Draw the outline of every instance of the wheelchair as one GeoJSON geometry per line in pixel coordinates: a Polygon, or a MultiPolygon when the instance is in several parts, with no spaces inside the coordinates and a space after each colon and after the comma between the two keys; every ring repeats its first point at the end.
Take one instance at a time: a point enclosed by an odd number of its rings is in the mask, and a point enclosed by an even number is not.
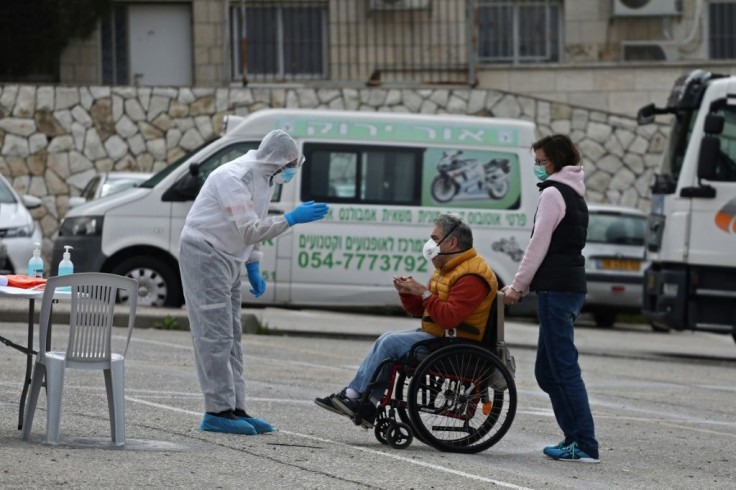
{"type": "MultiPolygon", "coordinates": [[[[451,336],[426,340],[415,344],[408,355],[398,361],[389,359],[383,361],[372,375],[371,382],[361,401],[366,404],[372,389],[383,387],[386,391],[379,404],[373,433],[378,441],[397,449],[408,448],[415,437],[424,443],[444,452],[475,453],[488,449],[500,440],[509,429],[515,416],[517,401],[516,387],[514,381],[515,361],[504,344],[504,322],[503,294],[499,291],[491,309],[483,339],[479,342],[451,336]],[[383,369],[390,369],[390,380],[383,384],[376,381],[383,369]]],[[[461,325],[458,329],[473,329],[461,325]]]]}

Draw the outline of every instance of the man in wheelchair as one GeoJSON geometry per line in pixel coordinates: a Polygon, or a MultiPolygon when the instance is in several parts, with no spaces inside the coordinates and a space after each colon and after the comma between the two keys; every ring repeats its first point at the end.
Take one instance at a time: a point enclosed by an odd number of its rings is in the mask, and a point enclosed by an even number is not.
{"type": "Polygon", "coordinates": [[[457,337],[478,341],[482,340],[491,309],[497,293],[497,281],[495,275],[483,257],[478,254],[473,247],[473,238],[471,228],[456,215],[442,214],[435,219],[430,238],[424,245],[423,254],[436,267],[427,287],[412,277],[393,277],[393,283],[399,295],[403,307],[410,315],[421,318],[421,328],[414,330],[386,332],[379,337],[361,364],[353,380],[341,391],[322,398],[316,398],[314,403],[327,410],[351,418],[355,424],[368,429],[373,428],[378,411],[377,405],[381,399],[390,375],[390,366],[386,365],[385,359],[398,360],[407,355],[417,342],[440,337],[457,337]],[[373,386],[368,397],[362,396],[369,386],[373,386]],[[381,368],[373,383],[374,373],[381,368]]]}

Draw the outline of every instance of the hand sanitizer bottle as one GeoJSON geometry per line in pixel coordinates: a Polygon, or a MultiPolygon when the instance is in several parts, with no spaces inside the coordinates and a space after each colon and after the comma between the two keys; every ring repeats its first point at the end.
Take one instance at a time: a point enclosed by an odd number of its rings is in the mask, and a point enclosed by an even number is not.
{"type": "Polygon", "coordinates": [[[44,266],[43,261],[40,255],[40,243],[35,243],[36,248],[33,250],[33,254],[28,264],[28,276],[33,277],[39,278],[43,278],[44,270],[44,266]]]}
{"type": "MultiPolygon", "coordinates": [[[[70,246],[64,246],[65,251],[63,254],[63,258],[60,262],[58,268],[58,276],[73,274],[73,264],[70,259],[70,254],[69,249],[74,248],[70,246]]],[[[64,292],[71,292],[71,287],[63,287],[58,290],[64,292]]]]}
{"type": "Polygon", "coordinates": [[[70,259],[70,254],[69,250],[74,247],[68,246],[64,246],[65,252],[63,253],[63,257],[62,261],[60,261],[58,269],[58,275],[61,276],[71,274],[73,274],[74,269],[73,264],[70,259]]]}

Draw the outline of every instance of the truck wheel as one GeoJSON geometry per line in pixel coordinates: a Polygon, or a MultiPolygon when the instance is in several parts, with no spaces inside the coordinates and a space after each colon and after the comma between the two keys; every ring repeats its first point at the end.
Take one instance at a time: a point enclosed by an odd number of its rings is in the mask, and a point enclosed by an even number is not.
{"type": "MultiPolygon", "coordinates": [[[[178,276],[167,263],[154,257],[140,256],[135,256],[124,260],[118,264],[112,269],[112,273],[132,278],[138,280],[138,292],[137,305],[142,306],[175,307],[181,306],[181,288],[178,276]]],[[[120,300],[125,303],[129,299],[121,294],[120,300]]]]}
{"type": "Polygon", "coordinates": [[[597,327],[609,328],[613,326],[616,318],[616,313],[611,311],[596,311],[592,314],[597,327]]]}

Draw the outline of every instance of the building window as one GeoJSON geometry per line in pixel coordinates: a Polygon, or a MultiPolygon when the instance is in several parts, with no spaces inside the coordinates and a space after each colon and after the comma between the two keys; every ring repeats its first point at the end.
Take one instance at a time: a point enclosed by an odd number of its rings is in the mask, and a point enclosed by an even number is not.
{"type": "Polygon", "coordinates": [[[553,1],[527,0],[512,2],[508,0],[480,0],[478,4],[479,20],[478,47],[478,59],[482,62],[503,63],[548,62],[560,61],[561,43],[561,4],[553,1]]]}
{"type": "Polygon", "coordinates": [[[709,48],[710,58],[715,59],[731,59],[736,58],[736,30],[733,29],[736,24],[736,2],[713,2],[709,4],[709,48]]]}
{"type": "Polygon", "coordinates": [[[115,5],[110,14],[102,18],[100,27],[101,39],[102,69],[102,84],[107,85],[129,85],[127,39],[128,35],[127,16],[127,8],[123,5],[115,5]]]}
{"type": "Polygon", "coordinates": [[[294,2],[274,7],[272,2],[263,6],[249,2],[247,7],[235,6],[231,7],[231,30],[232,74],[234,79],[242,79],[243,12],[246,26],[245,34],[247,73],[249,78],[270,80],[291,79],[320,79],[325,77],[326,41],[326,8],[318,6],[300,6],[294,2]]]}

